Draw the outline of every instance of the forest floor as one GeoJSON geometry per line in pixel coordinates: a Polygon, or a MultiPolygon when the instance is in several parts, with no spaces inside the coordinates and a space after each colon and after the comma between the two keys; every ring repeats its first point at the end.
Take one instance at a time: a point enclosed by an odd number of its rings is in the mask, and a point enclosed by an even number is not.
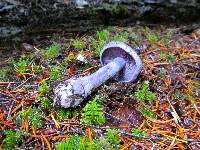
{"type": "Polygon", "coordinates": [[[0,77],[0,149],[52,149],[63,150],[67,149],[71,150],[76,149],[82,150],[103,149],[107,150],[116,149],[124,150],[129,149],[191,149],[195,150],[200,149],[200,57],[200,29],[196,29],[191,31],[184,28],[167,25],[162,25],[151,27],[137,25],[133,27],[109,27],[95,33],[81,35],[77,35],[73,38],[66,35],[54,35],[50,38],[45,38],[39,42],[33,44],[21,43],[19,56],[13,57],[1,62],[0,77]],[[88,75],[100,68],[99,53],[103,46],[112,40],[124,42],[135,48],[143,63],[141,72],[136,80],[132,83],[120,83],[111,79],[92,92],[91,96],[87,97],[81,105],[75,108],[65,109],[58,105],[53,106],[54,90],[56,85],[60,82],[75,76],[83,76],[88,75]]]}

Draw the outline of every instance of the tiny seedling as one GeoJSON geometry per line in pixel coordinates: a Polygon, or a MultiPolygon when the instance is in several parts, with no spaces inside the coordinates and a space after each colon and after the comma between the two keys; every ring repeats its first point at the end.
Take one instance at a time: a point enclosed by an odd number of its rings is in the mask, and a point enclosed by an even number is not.
{"type": "Polygon", "coordinates": [[[92,39],[92,44],[94,48],[95,49],[94,54],[95,57],[99,57],[100,53],[101,50],[106,43],[106,41],[102,40],[101,40],[92,39]]]}
{"type": "Polygon", "coordinates": [[[4,132],[5,138],[3,140],[2,145],[4,149],[8,150],[12,150],[16,148],[19,144],[23,142],[23,138],[24,139],[28,137],[28,134],[22,130],[15,131],[9,130],[5,130],[4,132]]]}
{"type": "Polygon", "coordinates": [[[144,107],[143,106],[140,110],[141,113],[146,117],[153,118],[151,119],[156,119],[156,117],[148,108],[144,107]]]}
{"type": "Polygon", "coordinates": [[[63,66],[66,67],[71,63],[72,63],[75,58],[75,57],[74,53],[70,52],[66,58],[65,58],[63,62],[63,66]]]}
{"type": "Polygon", "coordinates": [[[102,30],[104,31],[97,32],[95,36],[95,40],[96,39],[100,41],[107,41],[109,37],[110,34],[108,30],[102,30]]]}
{"type": "Polygon", "coordinates": [[[94,37],[93,39],[92,37],[92,44],[94,48],[95,49],[94,54],[95,57],[99,57],[100,53],[101,50],[106,43],[107,41],[108,43],[109,37],[109,33],[110,35],[109,31],[105,30],[99,32],[98,31],[94,37]]]}
{"type": "Polygon", "coordinates": [[[166,59],[167,58],[167,54],[163,52],[160,52],[159,56],[161,60],[162,59],[166,59]]]}
{"type": "Polygon", "coordinates": [[[176,61],[177,58],[175,54],[172,53],[168,55],[169,62],[170,61],[176,61]]]}
{"type": "Polygon", "coordinates": [[[63,108],[61,108],[58,112],[57,114],[60,121],[61,120],[72,118],[76,115],[78,114],[79,110],[77,109],[73,109],[67,110],[63,108]]]}
{"type": "Polygon", "coordinates": [[[148,102],[156,99],[156,98],[155,94],[151,91],[150,91],[149,87],[149,83],[146,81],[144,81],[140,86],[135,93],[135,95],[138,99],[139,100],[143,102],[148,102]]]}
{"type": "Polygon", "coordinates": [[[13,63],[14,68],[15,72],[19,73],[20,74],[26,73],[30,71],[29,66],[28,68],[29,64],[28,65],[29,61],[29,58],[20,58],[18,61],[13,63]]]}
{"type": "Polygon", "coordinates": [[[77,39],[72,41],[74,42],[72,44],[74,47],[75,48],[78,50],[82,50],[86,48],[86,44],[84,42],[77,39]]]}
{"type": "Polygon", "coordinates": [[[50,80],[52,81],[56,81],[61,79],[61,68],[57,66],[51,66],[50,73],[50,80]]]}
{"type": "Polygon", "coordinates": [[[16,124],[23,124],[24,122],[28,122],[29,125],[33,127],[35,127],[42,128],[43,124],[42,121],[43,123],[43,118],[44,114],[40,109],[33,107],[35,108],[30,108],[26,110],[22,111],[18,113],[16,118],[15,121],[16,124]]]}
{"type": "Polygon", "coordinates": [[[97,97],[95,98],[86,105],[83,109],[82,117],[81,122],[84,123],[95,125],[100,125],[105,123],[106,121],[106,120],[103,113],[103,109],[102,105],[100,105],[97,101],[97,97]]]}
{"type": "Polygon", "coordinates": [[[43,57],[43,58],[48,59],[52,59],[56,57],[58,57],[59,53],[60,55],[61,45],[59,44],[53,44],[51,45],[45,49],[41,49],[41,53],[43,57]]]}
{"type": "Polygon", "coordinates": [[[118,140],[118,138],[116,136],[117,133],[118,135],[117,130],[111,129],[107,129],[106,136],[109,142],[113,147],[113,148],[117,149],[115,148],[119,148],[120,144],[120,140],[118,140]]]}
{"type": "Polygon", "coordinates": [[[147,40],[152,44],[156,43],[156,41],[157,43],[159,39],[157,35],[151,31],[151,29],[147,27],[145,27],[143,31],[145,36],[146,36],[147,40]]]}
{"type": "Polygon", "coordinates": [[[133,128],[132,127],[131,132],[135,138],[136,140],[137,138],[137,140],[142,138],[148,134],[146,132],[141,130],[142,129],[137,128],[133,128]]]}
{"type": "Polygon", "coordinates": [[[35,65],[33,66],[35,74],[40,75],[42,73],[42,69],[40,65],[35,65]]]}
{"type": "Polygon", "coordinates": [[[158,36],[155,34],[152,33],[147,35],[147,40],[152,44],[158,42],[158,36]]]}
{"type": "Polygon", "coordinates": [[[46,97],[39,97],[37,98],[41,103],[42,107],[46,109],[50,109],[51,108],[51,104],[50,100],[46,97]]]}
{"type": "Polygon", "coordinates": [[[47,82],[42,82],[41,84],[40,82],[39,89],[39,93],[43,95],[47,93],[49,89],[49,84],[48,86],[47,82]]]}

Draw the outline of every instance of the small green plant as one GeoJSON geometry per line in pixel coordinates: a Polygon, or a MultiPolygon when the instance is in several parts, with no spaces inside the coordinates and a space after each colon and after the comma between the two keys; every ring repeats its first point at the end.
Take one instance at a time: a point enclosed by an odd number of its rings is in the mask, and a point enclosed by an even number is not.
{"type": "Polygon", "coordinates": [[[14,68],[15,72],[16,72],[20,74],[26,73],[30,71],[30,68],[27,66],[29,66],[28,62],[29,64],[29,58],[20,58],[18,61],[13,63],[14,68]]]}
{"type": "Polygon", "coordinates": [[[101,50],[106,43],[106,41],[102,40],[101,40],[92,39],[92,44],[94,48],[95,49],[94,54],[95,57],[99,57],[100,53],[101,50]]]}
{"type": "Polygon", "coordinates": [[[73,135],[69,138],[62,142],[60,142],[56,143],[55,148],[57,150],[100,150],[100,146],[98,141],[94,139],[93,139],[90,143],[87,137],[84,137],[80,135],[75,134],[77,135],[73,135]]]}
{"type": "Polygon", "coordinates": [[[153,34],[149,34],[148,33],[147,38],[150,43],[154,43],[158,42],[158,36],[157,35],[152,33],[153,34]]]}
{"type": "Polygon", "coordinates": [[[100,53],[101,50],[106,43],[109,39],[109,34],[110,34],[108,30],[102,30],[104,31],[97,32],[93,39],[92,40],[92,44],[94,48],[95,49],[94,54],[96,57],[99,57],[100,53]]]}
{"type": "Polygon", "coordinates": [[[103,41],[101,40],[105,41],[108,41],[109,37],[109,33],[110,34],[108,30],[102,30],[104,31],[97,32],[95,36],[95,39],[103,41]]]}
{"type": "Polygon", "coordinates": [[[168,55],[169,62],[170,61],[176,61],[177,58],[175,54],[172,53],[168,55]]]}
{"type": "Polygon", "coordinates": [[[166,59],[167,58],[167,54],[161,51],[159,55],[160,58],[162,59],[166,59]]]}
{"type": "Polygon", "coordinates": [[[129,36],[128,32],[122,32],[116,35],[111,38],[112,41],[117,41],[127,43],[128,41],[128,36],[129,36]]]}
{"type": "Polygon", "coordinates": [[[42,122],[43,122],[44,113],[39,109],[34,107],[35,108],[30,108],[26,110],[22,111],[18,113],[16,118],[15,121],[16,124],[22,124],[22,123],[27,121],[28,122],[30,126],[35,127],[42,128],[43,124],[42,122]]]}
{"type": "Polygon", "coordinates": [[[81,50],[85,49],[86,47],[85,43],[77,39],[72,41],[74,42],[72,44],[76,49],[81,50]]]}
{"type": "Polygon", "coordinates": [[[140,110],[141,113],[146,117],[153,118],[151,119],[156,119],[156,117],[148,108],[144,107],[143,106],[140,110]]]}
{"type": "Polygon", "coordinates": [[[124,36],[117,35],[111,38],[113,41],[117,41],[127,43],[128,41],[129,40],[123,37],[124,36]]]}
{"type": "Polygon", "coordinates": [[[50,80],[52,81],[56,81],[61,79],[61,68],[57,66],[51,66],[50,73],[50,80]]]}
{"type": "Polygon", "coordinates": [[[145,36],[146,36],[147,40],[152,44],[158,42],[158,40],[159,40],[157,35],[151,31],[151,29],[147,27],[145,27],[143,31],[145,36]]]}
{"type": "Polygon", "coordinates": [[[165,45],[169,45],[168,44],[173,34],[173,33],[174,32],[170,31],[168,32],[163,36],[162,40],[165,45]]]}
{"type": "Polygon", "coordinates": [[[43,95],[48,92],[49,88],[49,84],[48,86],[47,82],[42,82],[41,84],[40,82],[39,89],[39,93],[43,95]]]}
{"type": "Polygon", "coordinates": [[[156,98],[155,94],[154,93],[150,91],[149,87],[149,83],[146,81],[144,81],[140,86],[135,93],[135,95],[140,101],[145,102],[147,101],[148,102],[152,100],[155,100],[156,98]]]}
{"type": "Polygon", "coordinates": [[[42,73],[42,69],[40,65],[35,65],[33,66],[35,74],[39,75],[40,74],[42,73]]]}
{"type": "Polygon", "coordinates": [[[133,128],[132,127],[131,132],[135,137],[136,140],[137,138],[137,140],[141,138],[142,138],[148,134],[146,132],[141,130],[142,129],[137,128],[133,128]]]}
{"type": "Polygon", "coordinates": [[[61,108],[58,112],[57,114],[59,119],[61,120],[66,119],[72,118],[76,115],[78,114],[79,110],[77,109],[73,109],[67,110],[63,108],[61,108]]]}
{"type": "Polygon", "coordinates": [[[61,46],[60,44],[53,44],[48,47],[49,48],[43,49],[41,51],[41,55],[42,53],[43,58],[47,59],[51,59],[56,57],[60,54],[61,46]]]}
{"type": "Polygon", "coordinates": [[[119,148],[120,144],[120,142],[116,136],[115,134],[117,134],[117,131],[113,129],[107,129],[106,136],[109,142],[113,147],[113,148],[117,149],[115,148],[119,148]]]}
{"type": "Polygon", "coordinates": [[[0,69],[0,81],[7,81],[7,75],[8,71],[5,69],[0,69]]]}
{"type": "Polygon", "coordinates": [[[41,103],[42,107],[46,109],[50,109],[51,105],[51,104],[50,100],[46,97],[38,97],[38,99],[41,103]]]}
{"type": "Polygon", "coordinates": [[[28,134],[22,130],[15,131],[9,130],[5,130],[4,132],[5,138],[3,140],[2,145],[4,149],[11,150],[15,149],[18,145],[22,143],[23,139],[27,138],[28,136],[28,134]]]}
{"type": "Polygon", "coordinates": [[[82,117],[81,122],[89,124],[100,125],[106,122],[103,112],[103,108],[102,105],[100,105],[97,101],[97,97],[96,97],[86,105],[83,109],[82,117]]]}

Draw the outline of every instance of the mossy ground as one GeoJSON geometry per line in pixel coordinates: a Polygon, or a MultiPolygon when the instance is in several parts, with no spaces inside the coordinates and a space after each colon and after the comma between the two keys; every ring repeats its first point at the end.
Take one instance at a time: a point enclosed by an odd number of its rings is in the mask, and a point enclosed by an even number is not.
{"type": "Polygon", "coordinates": [[[74,38],[69,38],[63,35],[56,35],[51,39],[42,41],[33,45],[29,45],[32,49],[27,50],[26,44],[21,52],[10,64],[11,69],[1,69],[0,74],[0,131],[1,148],[8,149],[20,148],[27,149],[40,149],[44,148],[53,149],[94,149],[138,149],[143,148],[147,149],[151,148],[160,149],[192,149],[198,145],[194,143],[199,142],[199,129],[200,113],[199,108],[200,74],[199,35],[194,32],[187,34],[183,34],[180,28],[161,26],[151,28],[143,26],[137,26],[133,27],[109,27],[90,35],[78,35],[74,38]],[[53,90],[60,81],[76,76],[85,76],[95,71],[100,67],[99,58],[99,52],[106,43],[113,40],[122,41],[134,47],[142,59],[143,64],[142,71],[135,82],[127,84],[119,83],[111,79],[94,91],[81,105],[76,108],[65,109],[58,106],[53,107],[53,90]],[[91,121],[90,118],[96,118],[91,121]],[[16,142],[13,138],[17,138],[16,142]]]}

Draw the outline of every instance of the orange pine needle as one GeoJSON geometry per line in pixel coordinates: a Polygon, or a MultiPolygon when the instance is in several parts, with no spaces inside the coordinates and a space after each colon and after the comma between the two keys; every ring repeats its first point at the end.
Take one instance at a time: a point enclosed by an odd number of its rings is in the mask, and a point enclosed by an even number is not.
{"type": "Polygon", "coordinates": [[[19,105],[12,110],[11,114],[15,113],[15,112],[23,106],[24,102],[23,100],[19,105]]]}
{"type": "Polygon", "coordinates": [[[51,146],[49,142],[45,136],[41,133],[42,136],[45,142],[46,143],[49,150],[52,150],[51,146]]]}
{"type": "Polygon", "coordinates": [[[92,142],[92,138],[91,129],[89,128],[87,129],[86,130],[86,134],[88,138],[90,143],[92,142]]]}
{"type": "Polygon", "coordinates": [[[4,112],[0,114],[0,121],[3,121],[6,115],[6,114],[5,110],[4,112]]]}
{"type": "Polygon", "coordinates": [[[55,125],[57,129],[61,127],[60,126],[59,124],[54,117],[52,113],[50,115],[55,124],[55,125]]]}

